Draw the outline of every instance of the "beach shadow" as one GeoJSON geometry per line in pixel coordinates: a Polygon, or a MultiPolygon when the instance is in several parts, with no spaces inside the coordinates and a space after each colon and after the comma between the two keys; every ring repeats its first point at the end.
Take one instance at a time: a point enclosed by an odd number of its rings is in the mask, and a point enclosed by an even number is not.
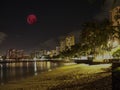
{"type": "MultiPolygon", "coordinates": [[[[107,76],[101,79],[99,79],[95,78],[98,79],[92,82],[87,82],[87,79],[83,84],[82,81],[78,80],[66,83],[63,83],[49,89],[50,90],[112,90],[112,77],[111,76],[107,76]]],[[[90,78],[89,76],[88,80],[90,78]]]]}

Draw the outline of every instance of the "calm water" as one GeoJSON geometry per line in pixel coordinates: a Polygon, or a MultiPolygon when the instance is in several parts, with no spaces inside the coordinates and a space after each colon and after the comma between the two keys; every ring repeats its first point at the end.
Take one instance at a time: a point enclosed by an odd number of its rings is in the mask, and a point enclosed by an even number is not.
{"type": "Polygon", "coordinates": [[[10,63],[5,63],[1,64],[0,62],[0,84],[2,85],[9,82],[10,81],[14,80],[18,80],[31,76],[37,75],[37,74],[45,71],[49,71],[52,70],[52,69],[57,67],[60,66],[60,63],[55,63],[47,61],[43,61],[45,62],[24,62],[10,63]]]}

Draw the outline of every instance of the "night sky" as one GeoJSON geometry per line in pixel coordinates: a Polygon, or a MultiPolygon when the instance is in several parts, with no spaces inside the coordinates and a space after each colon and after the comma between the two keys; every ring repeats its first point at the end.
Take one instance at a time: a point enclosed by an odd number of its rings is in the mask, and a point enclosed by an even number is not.
{"type": "Polygon", "coordinates": [[[36,48],[41,49],[43,45],[45,47],[45,44],[49,45],[47,46],[46,47],[49,49],[53,49],[49,46],[53,46],[55,45],[51,45],[57,42],[53,40],[55,39],[62,36],[66,35],[68,33],[80,30],[81,26],[82,23],[93,19],[95,17],[101,12],[102,4],[104,0],[79,0],[79,2],[67,2],[59,0],[53,1],[49,0],[49,2],[45,0],[12,0],[4,0],[0,2],[0,38],[1,42],[0,46],[0,50],[1,52],[5,51],[4,52],[8,49],[12,48],[21,49],[25,49],[26,51],[30,51],[36,48]],[[37,17],[37,21],[35,24],[31,25],[28,24],[26,19],[29,14],[35,14],[37,17]]]}

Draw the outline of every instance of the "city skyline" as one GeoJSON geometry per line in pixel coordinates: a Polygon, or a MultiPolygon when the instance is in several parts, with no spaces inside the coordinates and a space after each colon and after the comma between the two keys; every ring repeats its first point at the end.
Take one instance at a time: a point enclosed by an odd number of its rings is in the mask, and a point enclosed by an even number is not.
{"type": "Polygon", "coordinates": [[[100,89],[101,90],[109,90],[113,89],[118,90],[120,89],[120,81],[119,83],[120,75],[120,0],[88,0],[70,1],[68,2],[60,0],[46,1],[48,0],[5,0],[0,2],[0,12],[1,10],[0,19],[0,90],[54,90],[88,90],[100,89]]]}
{"type": "MultiPolygon", "coordinates": [[[[1,2],[1,7],[0,11],[2,12],[0,16],[0,30],[1,42],[0,46],[1,52],[5,52],[7,49],[12,48],[23,49],[28,52],[29,51],[36,48],[42,49],[43,48],[51,49],[55,48],[57,39],[62,36],[64,36],[69,33],[74,32],[75,34],[80,31],[81,25],[83,23],[93,19],[99,17],[99,13],[103,12],[101,7],[105,7],[106,6],[102,6],[104,0],[98,1],[94,0],[91,2],[88,0],[80,1],[80,3],[78,2],[68,2],[56,1],[51,2],[43,1],[31,1],[33,0],[25,1],[20,0],[18,1],[10,1],[6,0],[1,2]],[[37,22],[35,24],[31,25],[28,24],[26,19],[29,14],[35,14],[37,18],[37,22]]],[[[109,1],[112,2],[113,0],[109,1]]],[[[108,2],[107,0],[106,3],[108,2]]]]}

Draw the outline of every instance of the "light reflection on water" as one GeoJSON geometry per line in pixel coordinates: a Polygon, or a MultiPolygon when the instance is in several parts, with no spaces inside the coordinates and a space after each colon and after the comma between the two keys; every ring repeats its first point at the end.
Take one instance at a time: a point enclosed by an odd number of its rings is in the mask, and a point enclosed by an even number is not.
{"type": "Polygon", "coordinates": [[[60,63],[55,63],[48,61],[35,62],[37,61],[33,62],[24,62],[10,63],[0,63],[0,81],[1,85],[2,85],[9,82],[9,81],[18,80],[31,76],[38,75],[38,73],[40,73],[46,71],[51,71],[52,69],[57,67],[60,66],[60,63]]]}

